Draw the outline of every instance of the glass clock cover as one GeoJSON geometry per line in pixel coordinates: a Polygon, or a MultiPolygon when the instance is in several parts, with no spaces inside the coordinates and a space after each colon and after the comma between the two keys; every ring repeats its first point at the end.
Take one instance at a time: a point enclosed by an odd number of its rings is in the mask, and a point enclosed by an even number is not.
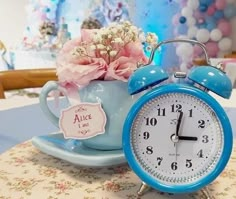
{"type": "Polygon", "coordinates": [[[132,95],[140,92],[148,88],[156,85],[167,79],[168,79],[168,74],[162,69],[159,66],[155,65],[149,65],[147,66],[141,67],[136,70],[131,76],[129,79],[128,84],[128,90],[129,94],[133,94],[132,95]]]}
{"type": "Polygon", "coordinates": [[[136,174],[147,184],[156,189],[164,192],[179,193],[193,192],[205,186],[211,182],[222,172],[228,161],[232,150],[232,130],[228,119],[222,107],[209,95],[203,91],[191,86],[183,85],[173,84],[171,85],[164,85],[149,92],[140,98],[135,104],[130,111],[125,122],[123,130],[123,147],[125,155],[129,164],[136,174]]]}

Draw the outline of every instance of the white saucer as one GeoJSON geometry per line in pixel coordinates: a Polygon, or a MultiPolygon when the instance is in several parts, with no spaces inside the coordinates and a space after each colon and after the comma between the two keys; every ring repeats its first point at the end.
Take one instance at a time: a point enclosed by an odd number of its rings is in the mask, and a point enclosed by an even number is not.
{"type": "Polygon", "coordinates": [[[85,146],[77,140],[71,139],[64,139],[63,133],[56,133],[58,134],[53,134],[33,137],[32,140],[33,145],[41,151],[47,154],[80,166],[94,167],[113,166],[123,164],[127,162],[124,155],[123,150],[111,150],[107,151],[99,150],[92,149],[85,146]]]}

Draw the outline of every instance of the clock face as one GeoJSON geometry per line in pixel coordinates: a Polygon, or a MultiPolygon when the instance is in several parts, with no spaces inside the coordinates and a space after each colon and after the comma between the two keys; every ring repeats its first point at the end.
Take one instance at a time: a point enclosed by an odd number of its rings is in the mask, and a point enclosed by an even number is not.
{"type": "Polygon", "coordinates": [[[131,150],[137,163],[141,166],[146,174],[166,185],[187,185],[198,181],[206,176],[214,170],[222,154],[224,142],[223,131],[221,123],[213,109],[204,101],[190,94],[174,93],[163,94],[156,97],[145,103],[139,111],[132,122],[130,138],[131,150]]]}

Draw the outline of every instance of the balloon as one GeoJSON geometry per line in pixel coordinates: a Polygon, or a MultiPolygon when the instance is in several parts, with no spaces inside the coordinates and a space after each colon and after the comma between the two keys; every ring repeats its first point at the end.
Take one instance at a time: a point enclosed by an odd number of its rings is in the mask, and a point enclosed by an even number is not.
{"type": "Polygon", "coordinates": [[[197,31],[198,31],[197,27],[193,26],[192,26],[188,29],[187,36],[188,34],[188,38],[192,38],[196,37],[197,31]]]}
{"type": "Polygon", "coordinates": [[[186,32],[186,26],[179,26],[177,27],[178,33],[179,34],[185,34],[186,32]]]}
{"type": "Polygon", "coordinates": [[[203,52],[202,48],[198,45],[194,45],[193,49],[193,53],[194,57],[199,57],[203,52]]]}
{"type": "MultiPolygon", "coordinates": [[[[200,4],[204,4],[208,6],[212,4],[213,4],[214,0],[200,0],[200,2],[199,0],[200,4]]],[[[197,1],[198,0],[196,0],[196,1],[197,1]]]]}
{"type": "Polygon", "coordinates": [[[188,17],[187,20],[187,25],[190,27],[195,25],[196,23],[196,19],[193,17],[188,17]]]}
{"type": "Polygon", "coordinates": [[[197,20],[203,17],[203,14],[199,11],[198,10],[194,12],[194,16],[197,20]]]}
{"type": "Polygon", "coordinates": [[[216,28],[216,22],[214,17],[206,17],[205,22],[206,20],[206,29],[208,29],[210,31],[216,28]]]}
{"type": "Polygon", "coordinates": [[[196,39],[200,42],[202,43],[206,43],[210,38],[210,34],[208,30],[206,29],[201,29],[197,31],[196,39]]]}
{"type": "Polygon", "coordinates": [[[216,57],[219,51],[218,43],[216,42],[209,42],[205,44],[206,46],[207,52],[210,58],[211,57],[216,57]]]}
{"type": "Polygon", "coordinates": [[[187,65],[189,64],[185,63],[181,63],[180,67],[180,71],[186,72],[188,69],[187,65]]]}
{"type": "Polygon", "coordinates": [[[212,16],[215,12],[216,11],[215,6],[209,6],[207,11],[207,15],[212,16]]]}
{"type": "Polygon", "coordinates": [[[186,21],[186,17],[182,16],[179,18],[179,22],[182,24],[184,24],[186,21]]]}
{"type": "Polygon", "coordinates": [[[188,17],[192,16],[193,15],[193,11],[189,8],[188,7],[184,7],[181,11],[181,15],[187,18],[188,17]]]}
{"type": "Polygon", "coordinates": [[[187,7],[191,8],[192,10],[196,10],[199,6],[199,1],[197,0],[188,0],[187,5],[187,7]]]}
{"type": "Polygon", "coordinates": [[[213,22],[208,23],[206,25],[206,29],[210,31],[216,28],[216,24],[213,22]]]}
{"type": "Polygon", "coordinates": [[[225,7],[227,3],[226,4],[226,0],[216,0],[215,5],[218,10],[223,10],[225,7]]]}
{"type": "Polygon", "coordinates": [[[179,22],[180,14],[177,14],[173,16],[172,20],[172,24],[176,26],[180,23],[179,22]]]}
{"type": "Polygon", "coordinates": [[[187,43],[183,43],[181,44],[178,46],[177,46],[176,50],[176,54],[180,57],[190,57],[193,53],[193,46],[191,44],[187,43]]]}
{"type": "Polygon", "coordinates": [[[226,20],[221,20],[218,24],[218,29],[222,32],[223,36],[229,36],[231,33],[232,32],[232,28],[230,22],[226,20]]]}
{"type": "Polygon", "coordinates": [[[219,29],[215,29],[211,31],[210,34],[210,39],[213,41],[219,41],[222,37],[222,33],[219,29]]]}
{"type": "Polygon", "coordinates": [[[223,12],[224,12],[224,14],[225,18],[229,19],[235,16],[236,16],[236,6],[235,6],[232,4],[228,4],[225,8],[223,12]]]}
{"type": "Polygon", "coordinates": [[[200,4],[199,8],[200,12],[206,12],[208,8],[209,7],[205,4],[200,4]]]}
{"type": "Polygon", "coordinates": [[[226,37],[222,39],[221,39],[218,44],[219,49],[222,51],[227,51],[231,50],[232,46],[232,39],[231,39],[227,37],[226,37]]]}
{"type": "Polygon", "coordinates": [[[213,15],[216,20],[222,19],[224,16],[224,12],[220,10],[216,10],[214,14],[215,15],[213,15]]]}

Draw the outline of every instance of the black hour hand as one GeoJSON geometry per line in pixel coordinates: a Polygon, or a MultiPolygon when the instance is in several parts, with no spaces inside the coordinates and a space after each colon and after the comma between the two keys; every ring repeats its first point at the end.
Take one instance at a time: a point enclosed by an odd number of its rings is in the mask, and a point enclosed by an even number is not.
{"type": "Polygon", "coordinates": [[[199,139],[197,137],[187,136],[178,136],[179,141],[180,140],[192,141],[196,141],[199,139]]]}

